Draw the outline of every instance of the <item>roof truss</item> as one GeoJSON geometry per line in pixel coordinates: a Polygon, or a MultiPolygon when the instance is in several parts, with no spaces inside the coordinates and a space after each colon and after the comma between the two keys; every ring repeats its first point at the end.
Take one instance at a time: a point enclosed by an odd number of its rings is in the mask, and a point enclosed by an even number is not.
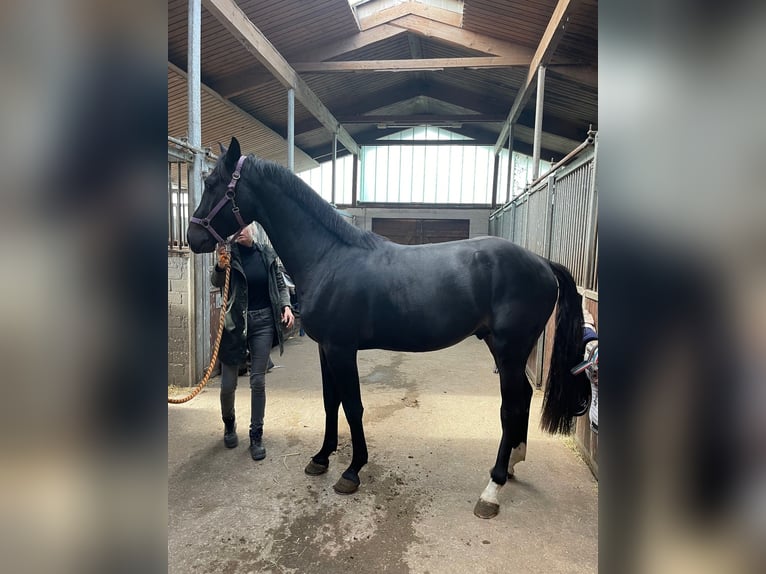
{"type": "Polygon", "coordinates": [[[336,134],[341,144],[354,154],[358,153],[358,146],[352,137],[338,122],[309,87],[262,33],[236,4],[234,0],[202,0],[205,6],[244,46],[252,54],[287,88],[293,88],[297,99],[332,133],[336,134]]]}
{"type": "Polygon", "coordinates": [[[383,10],[367,17],[360,19],[359,24],[362,31],[367,30],[411,14],[423,17],[433,21],[457,27],[461,26],[462,22],[462,14],[452,11],[416,2],[405,2],[383,10]]]}
{"type": "Polygon", "coordinates": [[[506,121],[495,144],[495,153],[499,152],[507,139],[511,124],[516,121],[527,102],[534,88],[534,80],[541,65],[547,65],[553,55],[564,32],[569,16],[580,0],[559,0],[555,8],[529,67],[525,81],[517,93],[506,121]]]}

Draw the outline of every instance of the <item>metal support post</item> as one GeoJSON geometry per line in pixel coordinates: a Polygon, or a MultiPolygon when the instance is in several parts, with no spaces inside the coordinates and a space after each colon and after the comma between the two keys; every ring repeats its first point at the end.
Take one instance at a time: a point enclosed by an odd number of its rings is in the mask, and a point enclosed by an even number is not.
{"type": "MultiPolygon", "coordinates": [[[[586,237],[586,260],[584,280],[583,288],[592,289],[595,287],[596,236],[596,227],[598,219],[598,201],[596,180],[597,172],[598,150],[598,138],[597,134],[593,134],[595,139],[593,159],[591,165],[591,175],[590,188],[588,192],[586,237]]],[[[593,133],[589,129],[589,136],[593,133]]]]}
{"type": "Polygon", "coordinates": [[[336,193],[337,171],[337,143],[338,139],[337,132],[333,134],[332,161],[332,174],[331,197],[331,203],[336,206],[336,193]]]}
{"type": "Polygon", "coordinates": [[[288,91],[288,111],[287,134],[287,144],[288,148],[287,153],[287,157],[288,169],[292,172],[294,172],[294,107],[294,89],[290,88],[288,91]]]}
{"type": "Polygon", "coordinates": [[[533,171],[532,180],[536,180],[539,176],[541,145],[544,93],[545,75],[545,66],[539,66],[537,74],[537,88],[535,114],[534,140],[533,147],[533,171]]]}
{"type": "MultiPolygon", "coordinates": [[[[193,159],[188,181],[190,210],[200,203],[202,192],[202,169],[204,158],[201,141],[201,0],[188,0],[188,34],[187,73],[188,103],[188,142],[193,151],[193,159]]],[[[193,318],[190,323],[190,385],[202,377],[210,347],[210,310],[209,291],[206,280],[208,255],[193,255],[190,261],[189,272],[190,283],[189,296],[189,316],[193,318]]]]}
{"type": "Polygon", "coordinates": [[[510,201],[512,197],[513,187],[513,123],[509,124],[508,141],[508,176],[506,198],[506,203],[510,201]]]}
{"type": "Polygon", "coordinates": [[[358,200],[358,179],[359,157],[358,155],[353,155],[352,180],[352,193],[351,204],[354,208],[357,204],[358,200]]]}

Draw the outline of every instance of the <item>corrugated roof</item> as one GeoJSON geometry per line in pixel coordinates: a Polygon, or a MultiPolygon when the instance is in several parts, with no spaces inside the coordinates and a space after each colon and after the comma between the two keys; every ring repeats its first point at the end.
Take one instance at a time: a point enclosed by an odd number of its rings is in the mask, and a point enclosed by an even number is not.
{"type": "MultiPolygon", "coordinates": [[[[300,0],[249,0],[236,3],[289,63],[321,61],[402,60],[421,58],[463,58],[492,55],[485,46],[507,52],[532,54],[541,41],[558,0],[464,0],[460,14],[460,1],[402,2],[395,0],[374,0],[364,3],[364,32],[347,0],[312,2],[300,0]]],[[[527,65],[517,67],[403,72],[301,72],[300,77],[358,143],[369,143],[390,132],[371,124],[343,123],[343,119],[375,114],[380,109],[395,116],[428,112],[442,117],[473,112],[492,118],[506,116],[527,75],[527,65]]],[[[207,142],[236,135],[246,149],[264,157],[283,158],[287,120],[287,90],[203,7],[202,42],[202,82],[212,90],[203,100],[203,135],[207,142]],[[212,94],[217,92],[240,110],[233,111],[212,94]]],[[[560,157],[584,139],[590,124],[597,128],[597,2],[593,0],[575,1],[546,77],[543,148],[544,157],[560,157]]],[[[331,152],[332,136],[296,98],[296,145],[303,151],[296,154],[296,170],[310,164],[309,157],[324,158],[331,152]]],[[[187,0],[168,0],[168,56],[170,64],[186,69],[187,0]]],[[[185,89],[179,90],[169,74],[169,130],[174,136],[185,133],[185,89]]],[[[528,151],[534,118],[534,93],[522,110],[515,133],[517,150],[528,151]]],[[[485,141],[496,139],[503,123],[491,122],[465,124],[454,131],[485,141]]]]}

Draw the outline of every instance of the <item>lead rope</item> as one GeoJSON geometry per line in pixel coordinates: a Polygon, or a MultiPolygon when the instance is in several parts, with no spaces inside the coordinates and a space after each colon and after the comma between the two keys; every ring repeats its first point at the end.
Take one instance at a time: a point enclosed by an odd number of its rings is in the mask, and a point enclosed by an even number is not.
{"type": "Polygon", "coordinates": [[[184,397],[180,398],[174,398],[168,397],[168,403],[173,404],[179,404],[187,402],[196,396],[204,387],[208,382],[217,359],[222,336],[228,299],[231,264],[229,260],[225,267],[225,280],[224,284],[222,305],[220,314],[217,334],[210,362],[203,378],[193,391],[184,397]]]}

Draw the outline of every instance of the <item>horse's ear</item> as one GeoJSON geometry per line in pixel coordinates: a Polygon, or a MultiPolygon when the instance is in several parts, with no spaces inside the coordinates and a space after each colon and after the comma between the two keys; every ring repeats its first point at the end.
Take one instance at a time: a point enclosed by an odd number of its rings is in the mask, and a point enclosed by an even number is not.
{"type": "Polygon", "coordinates": [[[222,143],[218,142],[219,143],[220,155],[222,155],[226,154],[227,150],[227,149],[222,143]]]}
{"type": "Polygon", "coordinates": [[[233,169],[240,157],[241,153],[240,149],[240,145],[238,141],[235,137],[232,137],[231,141],[225,156],[225,164],[228,168],[233,169]]]}

